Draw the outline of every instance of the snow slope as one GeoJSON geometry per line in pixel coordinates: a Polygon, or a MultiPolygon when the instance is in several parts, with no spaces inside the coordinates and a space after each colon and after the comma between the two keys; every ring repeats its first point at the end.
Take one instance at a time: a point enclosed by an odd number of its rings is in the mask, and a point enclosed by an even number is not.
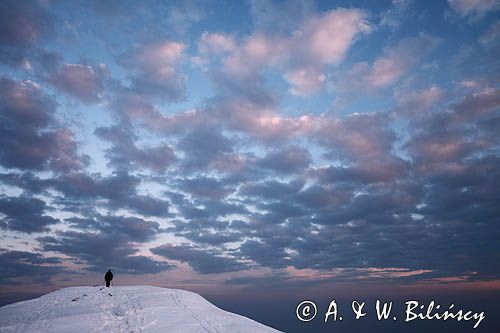
{"type": "Polygon", "coordinates": [[[0,333],[20,332],[24,333],[35,332],[39,333],[44,332],[56,333],[67,332],[148,332],[153,333],[177,332],[181,333],[200,332],[226,332],[230,333],[245,332],[278,332],[278,331],[245,317],[221,310],[197,294],[187,291],[147,286],[121,286],[108,288],[102,287],[76,287],[64,288],[35,299],[11,304],[0,308],[0,333]]]}

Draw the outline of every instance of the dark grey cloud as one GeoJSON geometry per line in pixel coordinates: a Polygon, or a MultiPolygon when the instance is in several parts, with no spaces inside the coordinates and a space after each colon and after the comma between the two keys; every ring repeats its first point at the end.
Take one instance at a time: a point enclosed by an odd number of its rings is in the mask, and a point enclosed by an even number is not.
{"type": "Polygon", "coordinates": [[[80,173],[69,174],[51,181],[51,184],[53,188],[64,195],[61,202],[63,205],[66,199],[75,200],[82,202],[93,202],[99,199],[106,199],[110,208],[128,208],[136,213],[151,216],[167,216],[169,212],[169,205],[168,201],[153,197],[137,194],[136,189],[142,180],[139,177],[131,175],[124,171],[120,171],[113,174],[107,177],[102,177],[99,175],[91,175],[80,173]]]}
{"type": "Polygon", "coordinates": [[[110,127],[101,127],[96,129],[94,133],[100,138],[112,143],[112,147],[106,150],[106,156],[110,165],[119,169],[137,168],[144,167],[156,172],[163,172],[177,161],[177,157],[174,151],[168,143],[147,147],[137,147],[136,143],[137,137],[133,132],[133,128],[123,122],[122,124],[110,127]]]}
{"type": "Polygon", "coordinates": [[[41,6],[39,2],[29,0],[20,2],[7,0],[2,2],[0,9],[1,14],[0,35],[0,43],[15,46],[24,46],[35,42],[52,29],[50,16],[45,9],[41,6]]]}
{"type": "Polygon", "coordinates": [[[205,168],[212,168],[219,162],[224,163],[226,157],[232,155],[234,143],[221,132],[221,128],[208,126],[204,127],[200,127],[189,132],[179,140],[178,146],[183,152],[185,154],[185,158],[182,163],[182,168],[189,170],[199,170],[205,168]]]}
{"type": "Polygon", "coordinates": [[[26,61],[28,50],[37,44],[37,42],[51,34],[53,30],[53,23],[54,19],[41,4],[39,1],[31,0],[23,1],[7,0],[0,3],[0,61],[12,65],[20,65],[26,61]]]}
{"type": "Polygon", "coordinates": [[[247,184],[241,187],[239,193],[243,195],[254,197],[261,197],[265,199],[273,199],[284,198],[290,194],[299,192],[304,186],[304,182],[300,180],[294,180],[288,183],[276,181],[277,180],[272,180],[265,182],[255,182],[247,184]]]}
{"type": "Polygon", "coordinates": [[[215,178],[205,177],[199,177],[188,179],[190,178],[178,180],[178,189],[184,192],[189,193],[192,197],[197,198],[204,198],[216,200],[222,199],[235,190],[228,186],[222,181],[215,178]]]}
{"type": "Polygon", "coordinates": [[[409,170],[409,163],[397,157],[394,157],[383,160],[368,160],[344,166],[336,167],[331,166],[318,169],[314,172],[320,181],[329,183],[336,182],[342,182],[364,184],[393,181],[399,179],[404,178],[409,170]]]}
{"type": "Polygon", "coordinates": [[[137,188],[141,182],[141,178],[129,174],[123,171],[104,177],[99,174],[89,174],[76,172],[63,175],[53,178],[39,178],[30,172],[22,173],[12,173],[0,174],[0,180],[5,184],[21,188],[27,195],[38,194],[48,195],[48,190],[54,190],[59,194],[52,198],[59,209],[63,208],[72,211],[83,213],[88,216],[92,216],[98,206],[114,209],[126,208],[138,214],[149,216],[159,216],[164,217],[169,216],[170,203],[166,200],[148,195],[137,194],[137,188]]]}
{"type": "Polygon", "coordinates": [[[284,174],[296,172],[300,171],[308,167],[312,161],[312,157],[309,151],[303,147],[295,146],[290,146],[275,150],[274,150],[266,154],[266,156],[261,160],[258,163],[261,167],[270,169],[275,171],[280,174],[284,173],[284,174]]]}
{"type": "Polygon", "coordinates": [[[172,245],[164,245],[151,249],[152,253],[171,259],[186,262],[195,270],[203,274],[218,273],[238,271],[250,268],[242,262],[241,262],[213,251],[190,246],[186,244],[176,246],[172,245]]]}
{"type": "Polygon", "coordinates": [[[138,248],[132,243],[133,241],[127,233],[115,232],[108,234],[100,232],[84,232],[69,231],[59,233],[53,236],[43,237],[38,239],[44,251],[55,251],[67,255],[75,260],[80,261],[88,265],[89,270],[100,272],[110,268],[118,272],[133,274],[140,274],[157,273],[173,268],[168,263],[157,261],[143,255],[137,255],[138,248]]]}
{"type": "Polygon", "coordinates": [[[177,232],[177,235],[181,236],[196,243],[196,244],[212,246],[222,246],[227,243],[242,241],[240,240],[246,236],[242,232],[229,230],[224,231],[224,230],[213,232],[206,230],[202,229],[197,231],[195,230],[188,230],[185,232],[177,232]]]}
{"type": "Polygon", "coordinates": [[[62,262],[59,258],[53,257],[45,257],[40,253],[36,252],[18,251],[13,251],[4,249],[0,249],[0,264],[2,267],[0,274],[0,284],[4,285],[16,283],[19,283],[19,278],[22,277],[36,283],[40,283],[49,284],[52,276],[63,273],[67,274],[69,272],[61,266],[57,266],[62,262]]]}
{"type": "Polygon", "coordinates": [[[17,173],[4,173],[0,174],[0,181],[4,184],[17,187],[22,189],[29,194],[39,194],[47,190],[51,183],[51,180],[46,180],[40,178],[32,172],[28,171],[29,172],[17,173]]]}
{"type": "Polygon", "coordinates": [[[0,144],[3,148],[0,152],[0,162],[4,167],[25,169],[40,170],[48,168],[55,171],[68,171],[82,168],[86,160],[77,155],[77,143],[72,132],[60,126],[53,116],[57,105],[54,100],[44,94],[38,85],[30,81],[19,82],[4,78],[0,78],[0,144]]]}
{"type": "Polygon", "coordinates": [[[265,267],[278,268],[284,268],[292,264],[292,262],[285,251],[283,246],[274,246],[278,244],[270,244],[266,242],[261,242],[249,240],[241,245],[240,250],[241,254],[243,258],[251,259],[260,265],[265,267]]]}
{"type": "Polygon", "coordinates": [[[12,197],[0,196],[0,213],[4,216],[0,222],[0,228],[28,233],[48,231],[50,225],[54,225],[60,221],[50,216],[44,214],[48,207],[47,206],[44,201],[36,198],[26,197],[12,197]]]}
{"type": "Polygon", "coordinates": [[[135,217],[115,216],[97,216],[93,219],[79,218],[69,218],[65,220],[74,227],[81,230],[90,230],[99,231],[107,235],[117,234],[122,235],[135,242],[145,242],[154,238],[160,232],[160,225],[156,222],[150,221],[135,217]]]}
{"type": "Polygon", "coordinates": [[[208,227],[214,227],[217,223],[224,228],[227,224],[227,222],[217,222],[217,218],[232,214],[248,214],[248,211],[243,202],[239,202],[238,200],[228,200],[209,199],[202,197],[195,197],[191,198],[187,195],[177,192],[170,191],[166,193],[172,203],[180,213],[180,216],[190,220],[191,226],[195,229],[203,225],[198,221],[203,220],[212,220],[214,224],[207,222],[211,225],[208,227]]]}

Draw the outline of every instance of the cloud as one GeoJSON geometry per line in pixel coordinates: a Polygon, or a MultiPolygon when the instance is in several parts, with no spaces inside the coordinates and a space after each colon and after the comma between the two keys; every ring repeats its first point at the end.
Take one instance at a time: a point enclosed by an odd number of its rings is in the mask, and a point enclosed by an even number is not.
{"type": "Polygon", "coordinates": [[[399,158],[384,158],[364,163],[355,163],[350,165],[339,167],[333,167],[319,168],[314,172],[318,175],[318,179],[322,181],[326,181],[330,183],[339,182],[366,184],[378,182],[386,182],[395,181],[405,176],[409,169],[409,165],[399,158]]]}
{"type": "Polygon", "coordinates": [[[488,87],[476,93],[467,95],[460,101],[452,105],[452,107],[455,113],[455,117],[461,122],[481,119],[492,114],[499,109],[500,103],[500,89],[490,88],[488,87]]]}
{"type": "Polygon", "coordinates": [[[253,22],[255,30],[267,33],[292,33],[309,17],[315,13],[315,4],[312,2],[308,2],[293,0],[278,2],[270,0],[254,0],[250,2],[250,12],[253,22]]]}
{"type": "MultiPolygon", "coordinates": [[[[468,61],[439,67],[445,59],[442,52],[433,53],[441,40],[408,26],[389,37],[410,14],[408,1],[395,1],[388,7],[372,7],[372,13],[356,8],[316,9],[313,3],[255,1],[250,3],[251,18],[231,9],[233,21],[250,23],[249,30],[231,30],[233,26],[220,25],[212,32],[210,22],[200,21],[219,13],[197,6],[160,4],[152,10],[143,4],[98,3],[89,10],[66,12],[74,6],[57,3],[46,9],[58,17],[27,24],[39,28],[30,35],[7,16],[0,27],[12,26],[19,41],[3,38],[5,53],[27,59],[24,68],[12,68],[12,57],[0,82],[0,180],[6,191],[0,199],[1,228],[7,232],[7,243],[56,253],[84,270],[101,271],[110,267],[131,274],[156,273],[175,268],[165,260],[187,263],[196,273],[209,274],[255,269],[255,275],[273,271],[356,279],[392,278],[417,279],[463,276],[467,279],[499,279],[498,264],[498,214],[500,95],[494,80],[497,71],[495,38],[497,26],[494,20],[465,33],[453,42],[468,54],[468,61]],[[323,108],[333,99],[361,95],[365,94],[353,110],[333,114],[323,108]],[[63,95],[75,98],[91,110],[75,125],[74,103],[63,95]],[[70,29],[82,34],[72,45],[65,42],[70,29]],[[65,58],[80,54],[96,57],[76,63],[65,58]],[[58,39],[53,43],[47,39],[54,22],[58,39]],[[92,165],[82,153],[97,154],[92,165]],[[325,85],[333,87],[312,98],[304,98],[321,92],[325,85]],[[377,20],[382,33],[373,33],[377,20]],[[97,42],[87,50],[89,38],[97,42]],[[40,239],[31,234],[46,232],[40,239]],[[180,13],[184,6],[193,11],[180,13]]],[[[62,267],[58,260],[44,262],[36,253],[6,254],[4,263],[23,263],[16,272],[30,272],[24,264],[43,267],[62,267]]],[[[4,8],[16,18],[24,15],[19,9],[29,5],[47,15],[43,2],[13,4],[17,9],[4,8]]],[[[465,16],[483,15],[495,10],[465,9],[465,16]]],[[[300,284],[311,277],[296,280],[284,273],[281,281],[300,284]]],[[[439,13],[428,13],[421,20],[443,19],[439,13]]]]}
{"type": "Polygon", "coordinates": [[[468,16],[473,14],[479,16],[481,16],[490,11],[494,11],[499,8],[500,4],[497,0],[448,0],[450,5],[453,10],[463,17],[468,16]]]}
{"type": "MultiPolygon", "coordinates": [[[[297,28],[291,37],[276,33],[271,35],[267,35],[260,31],[257,32],[236,45],[232,36],[217,34],[203,34],[200,42],[201,50],[214,49],[215,46],[225,46],[219,53],[224,55],[222,62],[224,70],[230,77],[251,82],[261,81],[260,74],[264,68],[276,68],[284,71],[284,77],[292,86],[290,91],[295,94],[302,95],[309,95],[316,92],[322,88],[322,83],[325,79],[324,66],[339,64],[345,57],[349,49],[360,35],[368,33],[373,29],[366,19],[367,15],[363,10],[338,8],[327,12],[321,15],[309,15],[297,28]]],[[[260,3],[253,8],[260,8],[260,3]]]]}
{"type": "Polygon", "coordinates": [[[292,117],[280,114],[275,106],[271,105],[264,105],[256,104],[240,98],[228,98],[215,101],[214,105],[210,105],[210,110],[213,112],[216,119],[220,119],[225,127],[233,131],[237,131],[246,134],[252,138],[267,142],[274,142],[285,141],[308,133],[312,131],[314,126],[314,117],[309,115],[305,115],[298,117],[292,117]]]}
{"type": "MultiPolygon", "coordinates": [[[[136,194],[136,187],[140,184],[141,179],[135,176],[130,175],[124,171],[119,171],[107,177],[101,177],[98,175],[89,175],[81,173],[77,173],[69,174],[51,181],[50,186],[57,191],[63,194],[61,201],[62,204],[68,204],[71,208],[72,201],[77,200],[80,204],[89,203],[93,206],[98,199],[106,199],[109,208],[127,208],[136,213],[148,216],[159,216],[164,217],[169,215],[169,202],[155,197],[136,194]]],[[[88,209],[82,205],[81,209],[88,209]]]]}
{"type": "Polygon", "coordinates": [[[319,17],[308,20],[297,38],[301,42],[306,42],[307,48],[302,43],[302,48],[306,51],[312,61],[324,64],[333,64],[338,63],[344,59],[349,49],[359,34],[369,33],[372,29],[370,24],[366,20],[367,14],[361,10],[339,8],[335,10],[327,12],[319,17]]]}
{"type": "Polygon", "coordinates": [[[206,14],[204,10],[199,2],[189,0],[178,3],[174,3],[170,4],[168,12],[168,21],[175,29],[181,33],[187,30],[194,24],[200,21],[204,18],[206,14]]]}
{"type": "Polygon", "coordinates": [[[145,242],[153,239],[159,232],[159,224],[156,222],[148,221],[140,218],[134,217],[114,216],[111,215],[107,216],[97,216],[93,219],[77,218],[78,217],[66,219],[72,226],[81,230],[97,230],[107,235],[115,234],[122,235],[135,242],[145,242]]]}
{"type": "Polygon", "coordinates": [[[136,145],[137,135],[133,134],[133,129],[125,123],[108,127],[99,127],[94,132],[98,137],[112,143],[112,147],[106,150],[106,156],[110,165],[119,169],[147,168],[156,172],[163,172],[169,167],[177,161],[177,156],[169,144],[158,144],[153,146],[139,147],[136,145]]]}
{"type": "Polygon", "coordinates": [[[478,42],[482,45],[486,47],[496,47],[498,48],[500,43],[498,42],[500,35],[500,20],[491,24],[491,26],[479,37],[478,42]]]}
{"type": "Polygon", "coordinates": [[[206,127],[196,127],[191,130],[185,135],[181,137],[177,147],[182,150],[186,157],[182,163],[185,168],[189,170],[196,170],[213,167],[221,162],[226,158],[233,154],[233,142],[223,134],[220,128],[216,127],[206,127]]]}
{"type": "Polygon", "coordinates": [[[326,80],[326,75],[314,68],[299,68],[301,69],[292,70],[285,73],[284,78],[292,85],[290,92],[295,95],[304,96],[308,96],[320,90],[326,80]]]}
{"type": "Polygon", "coordinates": [[[169,259],[176,260],[183,262],[187,262],[193,269],[202,274],[206,274],[230,272],[243,270],[250,268],[247,265],[229,257],[224,256],[213,251],[198,248],[185,244],[175,246],[171,245],[164,245],[151,249],[151,252],[169,259]]]}
{"type": "Polygon", "coordinates": [[[0,3],[0,45],[2,45],[0,52],[0,61],[12,65],[17,65],[26,64],[27,57],[27,51],[38,43],[38,42],[51,34],[53,30],[53,23],[54,19],[38,1],[30,0],[20,2],[8,0],[0,3]]]}
{"type": "Polygon", "coordinates": [[[418,117],[421,113],[429,112],[437,106],[444,96],[444,92],[439,86],[434,85],[429,88],[420,90],[397,90],[395,93],[395,97],[399,105],[397,106],[395,111],[396,115],[409,115],[418,117]]]}
{"type": "Polygon", "coordinates": [[[127,209],[134,213],[148,216],[169,217],[169,201],[149,195],[137,194],[137,187],[141,184],[141,179],[130,175],[126,172],[118,172],[103,178],[100,174],[71,173],[51,178],[39,178],[30,173],[16,174],[18,173],[1,174],[0,179],[6,184],[18,187],[28,194],[37,194],[52,195],[57,208],[84,214],[86,216],[93,216],[97,207],[105,208],[110,210],[127,209]]]}
{"type": "Polygon", "coordinates": [[[412,4],[412,0],[392,0],[392,6],[381,14],[381,19],[379,23],[380,26],[387,27],[394,30],[398,28],[403,20],[404,16],[407,15],[408,11],[412,4]]]}
{"type": "Polygon", "coordinates": [[[438,161],[459,161],[480,149],[481,143],[479,142],[475,142],[469,138],[463,136],[461,132],[455,133],[444,130],[440,133],[433,131],[417,136],[414,136],[407,146],[414,158],[418,158],[427,163],[438,161]]]}
{"type": "Polygon", "coordinates": [[[132,243],[132,239],[125,233],[114,232],[110,234],[101,233],[66,231],[53,236],[42,237],[38,239],[44,251],[55,251],[66,255],[77,261],[82,261],[88,265],[87,270],[100,272],[110,268],[118,272],[130,274],[151,274],[158,273],[174,267],[162,261],[157,261],[143,255],[137,255],[138,248],[132,243]]]}
{"type": "Polygon", "coordinates": [[[210,33],[205,31],[201,34],[201,38],[198,42],[198,52],[202,55],[214,55],[227,53],[235,50],[237,46],[235,38],[233,35],[227,35],[219,33],[210,33]]]}
{"type": "Polygon", "coordinates": [[[131,82],[131,89],[138,93],[149,97],[153,97],[168,101],[178,101],[184,98],[185,93],[186,77],[180,70],[180,65],[184,57],[185,44],[168,40],[152,43],[139,45],[122,55],[119,61],[125,68],[129,74],[131,82]]]}
{"type": "Polygon", "coordinates": [[[35,42],[51,30],[52,18],[38,2],[34,1],[24,1],[20,3],[16,1],[2,1],[1,12],[0,43],[15,46],[24,46],[35,42]]]}
{"type": "Polygon", "coordinates": [[[48,187],[50,180],[48,181],[41,179],[32,172],[25,172],[20,174],[16,173],[4,173],[0,174],[0,181],[5,184],[17,187],[22,189],[28,193],[33,194],[39,194],[45,191],[48,187]]]}
{"type": "MultiPolygon", "coordinates": [[[[287,223],[272,223],[265,216],[261,217],[267,223],[259,224],[259,228],[251,228],[257,232],[252,235],[261,241],[246,241],[240,248],[241,255],[265,267],[280,268],[291,266],[301,269],[327,269],[357,267],[406,267],[410,269],[420,269],[435,270],[444,275],[477,270],[490,274],[492,271],[481,263],[464,260],[462,256],[471,256],[487,249],[472,244],[476,242],[467,237],[466,229],[471,230],[477,227],[477,237],[491,239],[491,235],[483,234],[487,229],[472,221],[458,222],[461,215],[466,213],[472,206],[456,211],[458,207],[466,202],[470,203],[471,197],[463,198],[456,202],[458,198],[436,202],[434,197],[425,200],[429,207],[434,207],[439,214],[449,215],[457,225],[444,222],[444,215],[439,219],[436,215],[430,220],[426,220],[430,210],[424,209],[417,211],[425,215],[426,224],[417,223],[407,214],[420,200],[421,191],[410,183],[402,186],[392,184],[371,186],[366,193],[353,198],[345,205],[334,205],[331,210],[313,210],[316,218],[292,219],[287,223]],[[450,231],[456,229],[458,233],[450,246],[441,246],[445,242],[443,229],[450,231]],[[320,224],[319,228],[315,227],[316,222],[320,224]],[[446,203],[446,207],[441,206],[446,203]]],[[[451,190],[449,194],[455,193],[457,197],[461,197],[460,191],[451,190]]],[[[472,212],[468,212],[466,216],[477,216],[472,212]]],[[[445,192],[438,190],[436,194],[445,192]]]]}
{"type": "Polygon", "coordinates": [[[179,184],[178,188],[183,191],[192,194],[190,195],[196,198],[201,197],[217,200],[221,200],[234,190],[232,189],[220,181],[214,178],[204,177],[196,177],[198,178],[187,179],[183,179],[178,182],[179,184]]]}
{"type": "Polygon", "coordinates": [[[284,174],[298,172],[308,167],[312,161],[312,157],[309,151],[303,147],[295,146],[290,146],[275,150],[270,152],[262,159],[258,163],[261,167],[273,170],[280,174],[284,174]]]}
{"type": "Polygon", "coordinates": [[[2,118],[0,141],[2,148],[0,155],[0,163],[5,167],[38,170],[49,168],[56,171],[64,171],[77,170],[83,167],[85,160],[77,155],[77,143],[72,132],[66,128],[62,128],[55,119],[54,115],[57,104],[49,97],[45,95],[37,84],[31,81],[18,82],[5,78],[0,78],[0,114],[2,118]]]}
{"type": "Polygon", "coordinates": [[[259,198],[259,197],[267,201],[271,199],[282,198],[286,197],[291,194],[299,192],[303,188],[304,184],[303,182],[296,180],[289,183],[279,182],[275,180],[264,182],[255,182],[243,185],[239,190],[240,194],[247,196],[253,196],[259,198]]]}
{"type": "Polygon", "coordinates": [[[78,64],[63,64],[56,72],[52,74],[49,80],[52,84],[60,90],[86,103],[94,103],[100,100],[103,90],[103,86],[105,78],[108,74],[107,68],[103,65],[94,66],[78,64]]]}
{"type": "Polygon", "coordinates": [[[438,45],[439,39],[426,34],[420,34],[420,35],[403,39],[394,45],[387,47],[384,51],[384,55],[375,59],[371,65],[366,62],[361,62],[355,63],[348,71],[341,71],[336,74],[337,82],[333,85],[341,92],[357,91],[360,89],[380,89],[392,85],[423,61],[428,54],[438,45]]]}
{"type": "Polygon", "coordinates": [[[45,284],[45,285],[50,284],[50,278],[59,274],[68,274],[70,272],[61,266],[57,266],[62,262],[58,257],[46,257],[37,252],[17,251],[8,250],[4,249],[0,249],[0,264],[2,267],[2,271],[0,274],[0,284],[5,285],[11,285],[14,283],[19,283],[20,277],[27,279],[32,282],[37,282],[45,284]]]}
{"type": "Polygon", "coordinates": [[[319,124],[319,129],[315,134],[315,138],[328,149],[333,156],[346,157],[355,161],[364,161],[374,157],[378,159],[385,158],[389,155],[396,138],[395,133],[388,125],[387,119],[387,115],[383,113],[353,113],[341,119],[335,118],[326,118],[319,124]]]}
{"type": "Polygon", "coordinates": [[[0,224],[0,228],[28,233],[49,231],[49,226],[60,222],[56,219],[44,214],[45,210],[48,208],[45,203],[45,202],[39,199],[22,196],[18,197],[12,197],[2,196],[0,199],[0,212],[4,217],[0,224]]]}

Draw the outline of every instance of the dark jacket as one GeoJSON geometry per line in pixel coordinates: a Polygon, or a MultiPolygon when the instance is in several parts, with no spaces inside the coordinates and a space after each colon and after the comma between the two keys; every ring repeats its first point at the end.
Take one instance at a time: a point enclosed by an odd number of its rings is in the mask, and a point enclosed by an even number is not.
{"type": "Polygon", "coordinates": [[[108,271],[105,275],[105,280],[107,281],[111,281],[113,279],[113,275],[111,271],[108,271]]]}

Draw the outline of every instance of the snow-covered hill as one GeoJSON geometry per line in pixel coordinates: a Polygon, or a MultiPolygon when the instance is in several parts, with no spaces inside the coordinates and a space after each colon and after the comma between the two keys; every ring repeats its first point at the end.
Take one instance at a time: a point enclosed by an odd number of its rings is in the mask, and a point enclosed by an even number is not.
{"type": "Polygon", "coordinates": [[[156,332],[160,333],[173,332],[228,332],[232,333],[241,332],[278,332],[278,331],[245,317],[221,310],[197,294],[187,291],[147,286],[129,286],[125,287],[76,287],[64,288],[35,299],[11,304],[0,308],[0,333],[17,332],[27,333],[34,332],[40,333],[45,332],[56,333],[65,332],[156,332]]]}

